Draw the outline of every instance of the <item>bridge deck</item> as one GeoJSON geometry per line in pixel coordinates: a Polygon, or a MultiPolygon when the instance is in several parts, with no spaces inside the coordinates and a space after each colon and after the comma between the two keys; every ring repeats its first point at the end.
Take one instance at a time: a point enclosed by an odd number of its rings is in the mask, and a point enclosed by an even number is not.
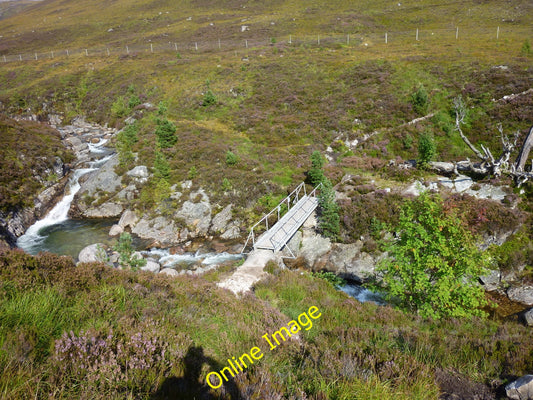
{"type": "Polygon", "coordinates": [[[306,195],[299,200],[297,204],[292,207],[277,223],[260,237],[255,244],[254,249],[267,249],[276,252],[282,249],[285,245],[318,206],[318,199],[315,197],[310,197],[306,195]]]}

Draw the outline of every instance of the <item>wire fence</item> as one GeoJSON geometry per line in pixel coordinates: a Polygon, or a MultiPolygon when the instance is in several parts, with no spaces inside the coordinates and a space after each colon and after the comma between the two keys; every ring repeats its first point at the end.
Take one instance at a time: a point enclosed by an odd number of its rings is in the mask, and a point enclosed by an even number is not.
{"type": "Polygon", "coordinates": [[[221,39],[211,41],[167,42],[163,43],[159,42],[138,43],[127,45],[104,45],[74,49],[58,49],[45,51],[41,50],[32,53],[6,54],[0,56],[0,62],[24,62],[48,59],[75,57],[100,57],[121,56],[158,53],[172,53],[178,54],[195,53],[222,52],[263,48],[269,46],[286,46],[297,47],[304,46],[333,47],[338,46],[365,47],[380,45],[394,46],[395,44],[418,43],[432,43],[436,44],[465,43],[473,44],[482,47],[492,44],[505,43],[509,45],[509,41],[514,39],[520,43],[529,38],[532,32],[527,28],[514,27],[503,29],[499,27],[493,28],[467,28],[455,27],[439,29],[417,29],[410,31],[383,32],[326,35],[318,34],[314,36],[296,36],[290,35],[279,38],[221,39]]]}

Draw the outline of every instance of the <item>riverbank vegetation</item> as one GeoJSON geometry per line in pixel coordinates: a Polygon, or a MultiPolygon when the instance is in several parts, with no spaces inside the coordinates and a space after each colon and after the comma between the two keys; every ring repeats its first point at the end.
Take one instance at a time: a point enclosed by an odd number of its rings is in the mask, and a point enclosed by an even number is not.
{"type": "Polygon", "coordinates": [[[4,399],[41,398],[169,398],[178,393],[183,396],[211,395],[215,398],[337,398],[437,399],[445,392],[465,395],[498,393],[504,383],[532,370],[533,331],[513,321],[482,320],[475,317],[466,322],[447,318],[437,321],[370,303],[361,303],[336,290],[329,282],[306,273],[283,271],[259,283],[255,291],[237,300],[234,295],[199,277],[171,278],[144,272],[122,271],[95,264],[85,264],[75,267],[71,259],[47,254],[35,258],[15,250],[0,255],[0,379],[0,393],[4,399]],[[270,353],[265,347],[265,356],[221,389],[211,390],[205,383],[206,374],[225,365],[226,360],[260,344],[264,332],[273,332],[307,309],[309,304],[317,305],[322,315],[311,330],[300,332],[298,339],[289,340],[270,353]]]}
{"type": "Polygon", "coordinates": [[[63,164],[72,161],[74,156],[61,142],[60,135],[56,130],[38,123],[27,121],[17,121],[0,114],[0,140],[2,144],[0,148],[0,211],[7,211],[33,205],[33,200],[48,184],[55,183],[62,177],[63,169],[63,164]],[[61,175],[54,171],[59,167],[61,175]]]}

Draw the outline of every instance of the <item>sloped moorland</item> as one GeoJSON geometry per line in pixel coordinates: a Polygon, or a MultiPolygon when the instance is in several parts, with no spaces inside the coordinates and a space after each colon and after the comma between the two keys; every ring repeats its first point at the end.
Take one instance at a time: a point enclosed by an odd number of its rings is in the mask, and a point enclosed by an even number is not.
{"type": "MultiPolygon", "coordinates": [[[[487,146],[497,153],[500,147],[499,122],[506,133],[519,132],[519,144],[533,123],[531,28],[532,5],[528,1],[452,2],[437,6],[428,2],[291,2],[151,2],[146,0],[105,2],[47,0],[33,3],[0,21],[0,57],[7,56],[0,71],[0,99],[2,110],[2,209],[25,206],[45,184],[34,176],[58,156],[71,162],[51,128],[10,119],[28,117],[43,122],[58,114],[66,125],[80,114],[90,121],[122,128],[130,116],[137,120],[127,135],[116,135],[120,175],[136,165],[147,165],[154,175],[130,205],[138,212],[155,216],[179,205],[168,199],[170,187],[191,179],[194,190],[203,188],[210,197],[214,213],[233,203],[233,218],[240,221],[241,233],[305,177],[313,150],[328,156],[325,170],[339,194],[341,228],[337,242],[349,244],[362,239],[366,253],[379,253],[382,228],[396,225],[405,190],[416,180],[429,184],[438,178],[429,170],[402,167],[405,160],[419,159],[423,135],[434,144],[434,161],[456,161],[474,157],[456,132],[453,99],[461,95],[468,110],[463,130],[473,143],[487,146]],[[36,58],[15,62],[16,55],[38,53],[36,58]],[[6,167],[18,174],[10,180],[6,167]],[[207,50],[202,43],[216,43],[207,50]]],[[[74,266],[73,260],[48,254],[32,257],[15,250],[0,256],[0,392],[4,398],[177,398],[271,398],[358,399],[505,398],[504,384],[533,371],[533,333],[514,316],[504,319],[492,310],[489,318],[428,319],[387,306],[361,304],[304,271],[310,267],[299,260],[292,265],[304,270],[284,272],[270,266],[271,274],[241,299],[215,285],[227,271],[214,271],[202,276],[171,278],[97,265],[74,266]],[[206,374],[226,367],[228,360],[264,343],[261,336],[279,329],[314,304],[323,314],[312,327],[274,349],[220,389],[210,389],[205,383],[206,374]]],[[[532,191],[528,183],[520,189],[509,179],[474,177],[477,185],[503,188],[504,200],[479,199],[439,187],[448,210],[453,208],[482,245],[493,243],[492,238],[503,238],[504,243],[486,248],[493,268],[523,284],[532,281],[531,227],[532,191]]]]}

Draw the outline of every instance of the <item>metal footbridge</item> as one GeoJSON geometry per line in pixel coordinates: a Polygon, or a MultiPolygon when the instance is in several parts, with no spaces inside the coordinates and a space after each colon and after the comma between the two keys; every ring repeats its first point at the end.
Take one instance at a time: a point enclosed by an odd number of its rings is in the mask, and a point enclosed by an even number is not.
{"type": "MultiPolygon", "coordinates": [[[[270,250],[274,252],[278,252],[282,250],[293,236],[318,206],[317,192],[320,190],[321,183],[307,195],[305,184],[302,182],[298,187],[279,203],[276,207],[266,214],[251,228],[241,253],[246,253],[250,246],[255,250],[259,249],[270,250]]],[[[287,245],[286,247],[294,259],[294,255],[287,245]]]]}

